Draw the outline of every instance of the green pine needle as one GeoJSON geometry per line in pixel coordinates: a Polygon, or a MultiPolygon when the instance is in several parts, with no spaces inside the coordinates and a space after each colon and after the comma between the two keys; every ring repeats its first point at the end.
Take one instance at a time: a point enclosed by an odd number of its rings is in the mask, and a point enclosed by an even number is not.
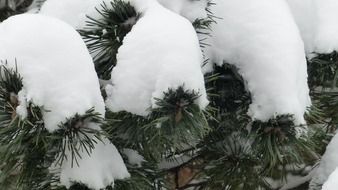
{"type": "Polygon", "coordinates": [[[83,38],[86,43],[89,50],[94,56],[94,61],[96,70],[99,77],[103,79],[110,79],[111,72],[113,68],[116,64],[116,55],[120,46],[122,45],[124,37],[130,32],[133,26],[136,22],[140,14],[136,12],[135,8],[131,6],[131,4],[122,0],[114,0],[110,2],[110,5],[103,3],[100,8],[96,8],[97,12],[99,13],[102,18],[98,20],[90,17],[88,17],[86,28],[79,31],[83,38]]]}
{"type": "Polygon", "coordinates": [[[109,122],[105,129],[110,135],[114,142],[123,143],[119,146],[131,148],[143,153],[146,158],[151,160],[154,159],[159,161],[167,155],[169,154],[183,149],[187,146],[193,146],[209,132],[209,128],[204,114],[194,102],[199,97],[198,93],[187,91],[182,87],[177,88],[176,90],[170,89],[164,93],[164,99],[156,99],[158,108],[151,109],[150,114],[146,117],[139,116],[125,112],[114,113],[110,112],[106,116],[109,122]]]}

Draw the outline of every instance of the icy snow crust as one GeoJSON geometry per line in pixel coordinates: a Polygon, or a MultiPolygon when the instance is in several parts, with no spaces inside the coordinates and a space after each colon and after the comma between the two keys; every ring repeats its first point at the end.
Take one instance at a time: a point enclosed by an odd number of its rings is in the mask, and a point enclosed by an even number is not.
{"type": "MultiPolygon", "coordinates": [[[[265,121],[279,114],[294,114],[296,124],[305,123],[303,116],[308,105],[310,105],[309,91],[307,83],[307,67],[303,43],[297,27],[294,21],[288,6],[284,0],[219,0],[216,5],[210,7],[215,16],[220,17],[212,27],[211,36],[208,43],[212,45],[206,48],[206,55],[211,61],[221,65],[226,62],[236,65],[240,73],[247,82],[248,89],[252,94],[252,103],[249,109],[249,114],[255,119],[265,121]]],[[[205,70],[209,71],[213,68],[211,63],[205,70]]]]}
{"type": "MultiPolygon", "coordinates": [[[[17,113],[23,117],[25,116],[27,102],[32,102],[36,105],[41,106],[46,110],[42,110],[45,127],[52,132],[57,129],[59,124],[69,118],[73,117],[76,113],[81,114],[94,107],[96,111],[104,115],[105,111],[104,101],[100,93],[100,89],[93,62],[83,41],[77,32],[69,25],[57,19],[39,15],[25,14],[11,17],[0,24],[0,60],[7,60],[10,67],[14,68],[16,66],[23,79],[23,89],[19,93],[20,104],[17,109],[17,113]],[[17,59],[17,65],[14,64],[17,59]]],[[[104,188],[114,182],[114,179],[121,179],[129,176],[125,166],[121,157],[114,145],[110,143],[107,139],[103,139],[103,143],[98,141],[90,157],[83,149],[81,154],[80,167],[71,168],[71,159],[66,160],[61,167],[61,184],[68,186],[74,181],[83,183],[94,189],[104,188]]],[[[92,128],[99,129],[98,124],[89,123],[92,128]]],[[[71,158],[70,154],[67,158],[71,158]]]]}
{"type": "Polygon", "coordinates": [[[338,50],[338,26],[337,22],[338,18],[338,1],[336,0],[287,0],[298,26],[299,26],[305,45],[305,47],[307,54],[316,53],[330,53],[335,50],[338,50]]]}
{"type": "Polygon", "coordinates": [[[204,110],[208,103],[201,66],[203,59],[196,33],[190,22],[184,18],[174,13],[163,7],[156,0],[149,0],[147,1],[130,1],[140,10],[144,10],[143,15],[134,26],[132,30],[124,39],[123,44],[118,51],[117,60],[117,65],[112,72],[111,85],[107,87],[108,99],[105,104],[113,111],[125,111],[144,116],[148,114],[147,108],[156,107],[155,102],[155,98],[163,98],[163,93],[170,88],[175,89],[184,84],[184,89],[193,90],[201,94],[196,103],[204,110]]]}

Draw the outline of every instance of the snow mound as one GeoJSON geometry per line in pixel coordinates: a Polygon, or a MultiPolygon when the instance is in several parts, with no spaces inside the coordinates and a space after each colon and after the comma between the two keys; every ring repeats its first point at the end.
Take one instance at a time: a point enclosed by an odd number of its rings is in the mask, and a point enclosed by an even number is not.
{"type": "Polygon", "coordinates": [[[329,178],[325,183],[322,189],[323,190],[337,190],[338,188],[338,168],[336,168],[336,170],[331,174],[329,178]]]}
{"type": "MultiPolygon", "coordinates": [[[[96,112],[104,115],[105,109],[103,99],[100,93],[100,88],[91,57],[84,43],[78,33],[71,27],[63,22],[56,19],[44,16],[31,14],[26,14],[18,16],[12,17],[0,24],[0,60],[5,61],[6,59],[11,67],[15,67],[17,61],[17,67],[19,72],[23,78],[23,93],[18,93],[28,101],[44,108],[43,113],[46,128],[51,132],[57,129],[59,124],[77,113],[82,115],[88,110],[94,107],[96,112]]],[[[19,105],[18,110],[21,109],[19,105]]]]}
{"type": "MultiPolygon", "coordinates": [[[[313,186],[315,187],[317,184],[321,185],[325,182],[338,166],[338,148],[337,150],[338,144],[338,135],[335,135],[329,144],[326,148],[326,150],[322,158],[319,166],[312,180],[311,179],[310,187],[313,186]]],[[[337,174],[334,174],[334,176],[337,176],[337,174]]]]}
{"type": "MultiPolygon", "coordinates": [[[[114,145],[110,143],[108,139],[104,139],[104,141],[96,144],[94,149],[90,156],[84,151],[83,151],[79,160],[79,167],[75,163],[72,168],[72,164],[71,159],[69,159],[62,164],[60,178],[61,184],[66,186],[68,189],[74,182],[78,182],[86,184],[88,188],[99,190],[104,188],[109,185],[113,185],[114,179],[123,179],[130,176],[118,151],[114,145]]],[[[70,155],[70,152],[67,153],[70,155]]]]}
{"type": "MultiPolygon", "coordinates": [[[[211,32],[211,36],[206,43],[211,44],[205,51],[205,55],[210,59],[211,63],[215,63],[221,65],[225,62],[235,65],[247,83],[247,87],[252,95],[252,103],[249,109],[249,113],[253,119],[265,121],[279,114],[294,114],[296,124],[305,123],[303,116],[307,107],[311,104],[307,82],[307,67],[303,43],[297,27],[287,4],[284,0],[254,0],[250,1],[242,0],[219,0],[216,5],[210,7],[215,16],[220,17],[214,25],[211,32]]],[[[212,70],[212,64],[210,64],[205,68],[205,72],[212,70]]]]}
{"type": "MultiPolygon", "coordinates": [[[[183,85],[186,90],[193,90],[200,93],[201,96],[195,102],[202,110],[206,107],[208,103],[201,66],[203,62],[203,57],[199,45],[198,38],[194,29],[189,21],[163,7],[156,0],[148,0],[143,6],[147,5],[147,7],[142,7],[143,15],[134,26],[131,32],[124,38],[123,45],[119,48],[117,58],[117,66],[113,69],[111,81],[113,85],[108,85],[106,89],[108,96],[106,103],[107,107],[113,111],[125,111],[144,116],[148,114],[147,108],[156,107],[155,102],[155,98],[163,98],[163,93],[169,89],[175,89],[183,85]]],[[[136,2],[131,1],[132,5],[136,2]]]]}
{"type": "MultiPolygon", "coordinates": [[[[0,59],[4,65],[6,59],[9,67],[16,67],[23,78],[23,88],[19,93],[20,104],[17,109],[17,113],[23,117],[26,115],[26,108],[27,102],[32,102],[36,105],[45,108],[42,110],[45,127],[51,132],[57,130],[59,124],[74,116],[76,113],[83,114],[88,110],[92,108],[103,116],[105,112],[104,102],[100,92],[100,87],[95,71],[93,62],[85,45],[78,33],[69,25],[57,19],[37,14],[25,14],[11,17],[0,24],[0,59]]],[[[69,161],[65,161],[62,166],[61,175],[61,184],[68,186],[73,181],[81,182],[96,189],[102,188],[114,182],[114,179],[121,179],[129,176],[125,166],[121,157],[113,145],[105,138],[104,143],[100,142],[96,145],[90,157],[86,152],[82,150],[80,163],[80,167],[69,168],[69,161]]],[[[99,129],[99,125],[89,122],[90,128],[99,129]]],[[[70,154],[67,158],[71,158],[70,154]]]]}
{"type": "Polygon", "coordinates": [[[338,18],[338,1],[336,0],[287,0],[298,26],[299,26],[305,45],[305,49],[308,54],[315,53],[330,53],[335,50],[338,51],[338,26],[337,22],[338,18]]]}

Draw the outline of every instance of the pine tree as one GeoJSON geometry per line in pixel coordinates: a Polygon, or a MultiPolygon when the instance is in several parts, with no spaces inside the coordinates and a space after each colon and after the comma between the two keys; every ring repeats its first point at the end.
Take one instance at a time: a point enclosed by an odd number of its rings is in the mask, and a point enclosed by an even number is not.
{"type": "MultiPolygon", "coordinates": [[[[310,172],[309,168],[316,165],[335,132],[338,121],[338,94],[335,90],[338,83],[338,53],[334,51],[328,54],[319,53],[307,58],[308,80],[312,102],[305,115],[307,125],[296,124],[294,114],[280,114],[266,121],[256,120],[248,115],[248,110],[253,101],[253,96],[247,87],[247,82],[237,65],[225,62],[221,65],[214,63],[212,71],[203,75],[209,102],[207,109],[202,109],[196,102],[202,96],[201,92],[186,89],[184,84],[176,88],[167,89],[163,94],[163,98],[154,99],[156,107],[148,108],[146,117],[126,111],[114,111],[107,109],[103,117],[93,108],[89,109],[83,114],[77,114],[58,125],[58,129],[52,132],[47,129],[43,118],[44,108],[31,102],[27,106],[27,117],[23,119],[17,113],[20,102],[19,92],[23,89],[25,79],[17,68],[10,67],[6,60],[1,60],[0,75],[0,154],[0,189],[66,190],[60,183],[60,172],[51,170],[54,164],[61,165],[69,159],[75,167],[82,158],[82,152],[91,155],[97,143],[106,137],[117,147],[130,174],[130,178],[115,180],[114,184],[107,186],[106,190],[190,189],[201,190],[280,189],[294,177],[306,177],[310,172]],[[102,129],[93,129],[87,126],[88,122],[98,124],[102,129]],[[307,135],[298,132],[307,127],[307,135]],[[137,164],[131,159],[139,158],[137,164]],[[280,183],[276,188],[273,183],[280,183]]],[[[101,19],[88,15],[85,28],[77,28],[92,55],[97,75],[102,85],[111,78],[112,71],[118,63],[117,58],[118,50],[123,44],[125,38],[144,15],[132,3],[121,0],[104,1],[96,10],[101,19]]],[[[200,38],[200,48],[205,54],[211,31],[221,18],[213,13],[211,7],[216,6],[217,2],[207,1],[206,11],[207,17],[193,20],[191,24],[200,38]]],[[[32,1],[0,1],[0,22],[10,16],[25,12],[32,1]],[[9,2],[14,3],[16,8],[9,6],[9,2]]],[[[87,185],[77,181],[68,189],[75,190],[91,190],[87,185]]],[[[308,189],[308,179],[291,189],[298,190],[308,189]]],[[[108,99],[109,93],[102,86],[102,97],[108,99]]],[[[206,58],[205,64],[211,61],[206,58]]]]}

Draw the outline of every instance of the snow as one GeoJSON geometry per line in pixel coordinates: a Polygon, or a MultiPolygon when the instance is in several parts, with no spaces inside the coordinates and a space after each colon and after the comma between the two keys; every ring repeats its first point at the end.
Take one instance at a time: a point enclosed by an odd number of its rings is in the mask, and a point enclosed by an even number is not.
{"type": "MultiPolygon", "coordinates": [[[[100,88],[94,65],[87,49],[79,34],[69,25],[57,19],[37,14],[24,14],[11,17],[0,24],[0,58],[2,64],[7,60],[8,66],[13,68],[17,66],[18,71],[23,78],[23,89],[19,92],[18,97],[20,104],[17,108],[17,114],[24,118],[27,114],[27,103],[31,102],[38,106],[42,107],[43,120],[47,129],[52,132],[58,129],[59,124],[74,116],[76,113],[83,114],[88,110],[93,108],[104,117],[105,111],[105,107],[103,99],[100,92],[100,88]],[[17,65],[14,64],[17,59],[17,65]]],[[[61,184],[68,186],[74,181],[80,182],[89,186],[95,189],[99,189],[114,182],[114,179],[121,179],[129,176],[125,166],[121,157],[114,146],[108,140],[103,138],[104,143],[100,142],[97,143],[90,157],[84,150],[80,150],[81,158],[79,167],[70,168],[70,159],[65,161],[61,167],[61,184]]],[[[89,127],[95,129],[99,129],[99,125],[92,123],[88,123],[89,127]]],[[[66,157],[71,158],[71,154],[66,157]]]]}
{"type": "Polygon", "coordinates": [[[323,186],[322,190],[337,190],[338,188],[338,168],[336,168],[334,172],[330,175],[329,179],[327,180],[323,186]]]}
{"type": "Polygon", "coordinates": [[[314,29],[314,24],[316,16],[314,8],[314,1],[312,0],[286,0],[292,12],[294,18],[299,28],[302,38],[304,42],[306,52],[312,52],[313,50],[314,29]]]}
{"type": "Polygon", "coordinates": [[[41,7],[45,0],[33,0],[32,4],[28,7],[27,13],[37,13],[39,12],[41,7]]]}
{"type": "MultiPolygon", "coordinates": [[[[315,187],[317,184],[321,185],[325,182],[338,166],[338,148],[337,150],[338,144],[338,134],[336,134],[326,148],[326,150],[322,158],[314,176],[310,183],[310,187],[313,186],[315,187]]],[[[338,174],[334,174],[335,177],[338,174]]]]}
{"type": "Polygon", "coordinates": [[[139,167],[143,166],[142,165],[142,161],[143,162],[145,161],[143,156],[140,155],[136,150],[128,149],[123,149],[122,153],[127,156],[128,160],[130,164],[135,165],[139,167]]]}
{"type": "MultiPolygon", "coordinates": [[[[338,11],[334,11],[338,9],[338,1],[334,0],[286,0],[291,8],[294,18],[298,26],[305,44],[305,47],[307,54],[315,52],[320,53],[330,53],[334,50],[338,50],[338,24],[335,23],[338,18],[338,11]]],[[[86,14],[97,19],[101,17],[95,9],[95,7],[99,8],[103,1],[110,5],[110,0],[47,0],[42,7],[40,13],[55,17],[65,21],[77,29],[81,29],[85,28],[86,14]]],[[[192,0],[158,0],[163,6],[187,18],[192,22],[197,18],[206,18],[207,16],[206,8],[208,0],[190,1],[192,0]]],[[[129,1],[142,12],[147,8],[148,1],[153,1],[151,0],[124,0],[129,1]]],[[[256,7],[250,6],[254,9],[270,9],[270,13],[274,10],[286,10],[284,5],[275,8],[268,5],[264,6],[264,1],[257,4],[255,1],[251,2],[258,5],[256,7]]],[[[215,16],[222,18],[227,13],[224,11],[219,13],[216,10],[215,16]]],[[[219,0],[218,5],[214,5],[210,7],[221,7],[225,0],[219,0]]],[[[231,0],[226,0],[227,3],[234,5],[231,0]]],[[[278,0],[280,4],[284,0],[278,0]]],[[[251,12],[250,8],[244,8],[251,12]]],[[[269,18],[273,21],[272,17],[269,18]]],[[[242,17],[246,15],[245,13],[242,17]]]]}
{"type": "Polygon", "coordinates": [[[208,16],[206,9],[207,8],[208,0],[190,1],[192,0],[158,0],[163,6],[183,16],[188,19],[192,22],[199,18],[207,18],[208,16]]]}
{"type": "MultiPolygon", "coordinates": [[[[71,159],[67,160],[62,166],[60,177],[61,184],[66,186],[68,188],[75,182],[79,182],[84,183],[87,187],[92,189],[99,190],[104,188],[109,185],[113,185],[114,179],[123,179],[130,176],[123,162],[122,158],[114,145],[110,143],[106,138],[103,142],[98,142],[90,156],[83,150],[81,155],[81,159],[79,159],[79,168],[75,163],[72,168],[71,159]]],[[[67,153],[70,154],[70,152],[67,153]]]]}
{"type": "MultiPolygon", "coordinates": [[[[206,57],[216,64],[222,65],[224,61],[235,65],[247,83],[247,87],[252,95],[252,103],[249,109],[249,115],[254,119],[265,121],[278,115],[283,114],[294,114],[296,124],[305,123],[303,116],[307,107],[311,104],[309,96],[309,90],[307,84],[307,68],[304,47],[299,31],[287,4],[284,0],[254,0],[250,1],[242,0],[219,0],[216,5],[210,7],[212,12],[218,17],[220,17],[212,27],[211,36],[206,43],[210,44],[205,51],[206,57]]],[[[205,72],[212,71],[212,63],[205,68],[205,72]]]]}
{"type": "MultiPolygon", "coordinates": [[[[11,67],[15,67],[16,61],[18,70],[23,78],[23,90],[20,94],[20,99],[26,99],[27,102],[33,102],[35,105],[43,107],[43,118],[47,129],[52,132],[57,129],[59,124],[77,113],[82,115],[88,110],[94,107],[97,112],[104,115],[105,108],[98,80],[91,57],[83,41],[78,33],[70,26],[56,19],[44,16],[31,14],[25,14],[18,16],[10,17],[0,25],[0,60],[5,61],[6,59],[11,67]]],[[[24,106],[25,102],[19,102],[24,106]]],[[[18,110],[22,109],[20,104],[18,110]]]]}
{"type": "Polygon", "coordinates": [[[117,66],[113,69],[111,81],[113,85],[108,85],[106,89],[108,96],[106,103],[107,107],[113,111],[127,111],[135,114],[144,116],[148,114],[150,107],[156,107],[155,98],[163,98],[163,93],[169,89],[175,89],[183,85],[186,90],[192,90],[199,92],[200,96],[195,102],[202,110],[206,107],[208,103],[201,66],[203,62],[203,58],[196,33],[190,22],[184,18],[174,13],[163,7],[156,0],[147,0],[142,5],[143,15],[134,26],[131,32],[124,38],[123,45],[119,48],[117,58],[117,66]]]}
{"type": "Polygon", "coordinates": [[[89,19],[85,16],[89,16],[98,20],[101,16],[95,8],[101,9],[101,5],[104,1],[109,7],[110,3],[110,0],[47,0],[41,8],[40,13],[46,15],[58,18],[66,22],[72,26],[77,29],[84,29],[86,25],[86,21],[89,19]]]}
{"type": "Polygon", "coordinates": [[[338,8],[338,1],[334,0],[287,0],[291,9],[295,19],[299,27],[304,41],[307,54],[316,53],[330,53],[335,50],[338,50],[338,26],[337,22],[338,16],[338,12],[336,11],[338,8]]]}
{"type": "MultiPolygon", "coordinates": [[[[18,100],[18,101],[20,104],[21,105],[17,106],[16,111],[21,118],[25,118],[29,115],[28,114],[27,106],[28,108],[27,99],[26,93],[27,94],[26,90],[24,88],[20,90],[17,96],[18,100]]],[[[14,95],[15,97],[15,94],[11,94],[14,95]]]]}
{"type": "Polygon", "coordinates": [[[287,178],[286,183],[278,190],[291,190],[298,187],[303,184],[311,180],[314,174],[314,170],[310,171],[307,176],[296,176],[289,174],[288,173],[287,178]]]}

